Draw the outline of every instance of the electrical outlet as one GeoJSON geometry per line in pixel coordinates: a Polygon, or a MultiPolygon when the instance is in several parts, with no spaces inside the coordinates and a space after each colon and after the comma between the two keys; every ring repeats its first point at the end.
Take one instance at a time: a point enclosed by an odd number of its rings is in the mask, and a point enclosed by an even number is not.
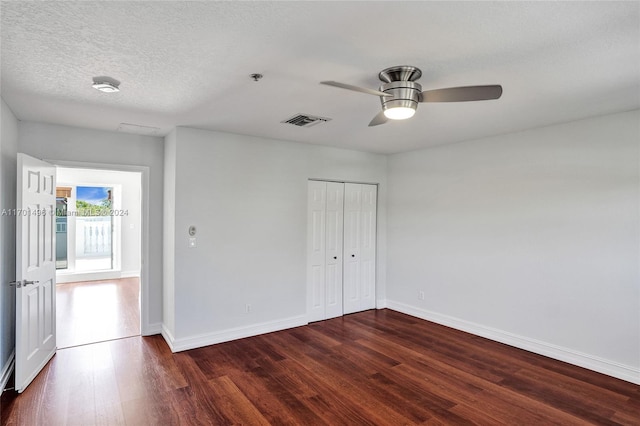
{"type": "Polygon", "coordinates": [[[418,296],[419,300],[425,300],[425,295],[424,291],[419,291],[418,296]]]}
{"type": "Polygon", "coordinates": [[[245,311],[247,314],[251,312],[252,306],[251,308],[251,304],[246,304],[245,309],[245,311]]]}

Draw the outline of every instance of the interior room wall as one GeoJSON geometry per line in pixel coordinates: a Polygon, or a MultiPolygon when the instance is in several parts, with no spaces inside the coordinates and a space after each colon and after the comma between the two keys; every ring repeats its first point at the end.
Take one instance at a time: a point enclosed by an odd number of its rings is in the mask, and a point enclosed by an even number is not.
{"type": "Polygon", "coordinates": [[[384,299],[386,218],[386,158],[381,155],[188,128],[178,127],[175,136],[175,153],[166,158],[175,156],[175,257],[164,262],[174,262],[175,332],[172,346],[175,351],[306,323],[306,238],[307,182],[309,178],[352,181],[379,184],[377,297],[384,299]],[[197,247],[189,248],[188,227],[196,226],[197,247]],[[251,306],[250,312],[246,313],[246,304],[251,306]]]}
{"type": "MultiPolygon", "coordinates": [[[[88,274],[73,270],[68,276],[65,269],[57,270],[57,282],[72,282],[90,279],[103,279],[140,276],[141,258],[141,237],[140,233],[141,213],[141,173],[131,172],[76,168],[57,167],[57,186],[102,186],[106,187],[115,185],[120,194],[114,193],[114,201],[119,201],[119,205],[114,205],[114,209],[126,211],[126,214],[112,216],[113,220],[119,222],[119,226],[115,228],[119,230],[119,237],[114,236],[114,241],[117,240],[121,252],[120,263],[117,271],[110,273],[94,273],[88,274]]],[[[75,216],[68,216],[68,222],[74,221],[75,216]]],[[[75,211],[75,205],[69,207],[69,211],[75,211]]]]}
{"type": "Polygon", "coordinates": [[[169,341],[174,341],[175,325],[175,221],[176,211],[181,207],[176,207],[175,199],[176,181],[176,153],[177,149],[176,140],[176,131],[175,129],[165,137],[164,150],[164,192],[163,219],[164,223],[163,234],[163,311],[163,333],[166,334],[169,341]]]}
{"type": "Polygon", "coordinates": [[[18,121],[6,103],[0,97],[0,113],[1,119],[0,126],[0,212],[5,212],[0,217],[0,394],[9,378],[14,357],[15,339],[15,287],[10,287],[9,283],[17,278],[15,269],[16,259],[15,253],[16,223],[15,217],[7,212],[16,208],[16,174],[18,135],[18,121]]]}
{"type": "Polygon", "coordinates": [[[148,189],[149,211],[149,224],[143,223],[143,227],[148,225],[149,249],[149,274],[147,278],[148,290],[143,296],[142,304],[147,306],[146,317],[142,318],[142,334],[151,334],[160,332],[162,321],[162,246],[163,220],[162,215],[164,138],[88,129],[42,123],[20,121],[18,127],[18,143],[19,151],[40,158],[53,161],[148,167],[149,173],[148,189]]]}
{"type": "Polygon", "coordinates": [[[387,294],[389,307],[629,380],[640,383],[639,171],[640,111],[633,111],[391,156],[388,160],[388,257],[387,294]]]}

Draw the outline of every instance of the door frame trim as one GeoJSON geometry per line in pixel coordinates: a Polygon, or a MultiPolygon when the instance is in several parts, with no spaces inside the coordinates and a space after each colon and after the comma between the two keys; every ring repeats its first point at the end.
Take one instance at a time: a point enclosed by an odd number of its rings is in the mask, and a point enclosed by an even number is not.
{"type": "Polygon", "coordinates": [[[150,170],[149,166],[102,163],[48,159],[44,159],[54,165],[67,168],[79,168],[105,170],[110,171],[137,172],[141,173],[141,251],[140,290],[140,325],[141,336],[157,334],[157,324],[151,324],[149,320],[149,264],[150,260],[149,253],[149,221],[150,170]]]}
{"type": "Polygon", "coordinates": [[[378,187],[379,189],[380,184],[376,182],[353,181],[345,180],[336,180],[320,178],[309,178],[306,180],[311,181],[331,182],[335,183],[356,184],[374,185],[378,187]]]}

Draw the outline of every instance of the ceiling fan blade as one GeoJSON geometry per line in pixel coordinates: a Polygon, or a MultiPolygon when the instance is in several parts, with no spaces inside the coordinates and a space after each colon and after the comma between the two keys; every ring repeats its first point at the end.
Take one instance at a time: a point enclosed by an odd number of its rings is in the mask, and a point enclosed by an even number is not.
{"type": "Polygon", "coordinates": [[[343,83],[332,81],[322,81],[321,84],[323,84],[336,87],[350,90],[377,96],[383,96],[388,97],[393,95],[372,89],[364,88],[343,83]]]}
{"type": "Polygon", "coordinates": [[[380,125],[386,123],[388,120],[386,116],[384,115],[384,111],[381,111],[375,116],[369,124],[368,126],[370,127],[380,125]]]}
{"type": "Polygon", "coordinates": [[[432,90],[422,92],[420,98],[420,102],[455,102],[474,101],[498,99],[502,94],[502,86],[498,85],[486,85],[484,86],[476,86],[456,87],[432,90]]]}

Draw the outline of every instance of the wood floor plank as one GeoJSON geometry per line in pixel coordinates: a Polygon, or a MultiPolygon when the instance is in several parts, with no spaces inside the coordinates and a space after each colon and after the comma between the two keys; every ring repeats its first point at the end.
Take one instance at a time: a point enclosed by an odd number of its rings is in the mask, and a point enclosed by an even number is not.
{"type": "Polygon", "coordinates": [[[265,382],[259,379],[253,378],[249,380],[246,373],[235,373],[232,377],[237,386],[254,405],[265,419],[271,424],[286,425],[299,425],[298,414],[291,412],[286,403],[281,400],[279,395],[270,392],[265,382]]]}
{"type": "Polygon", "coordinates": [[[552,385],[544,382],[537,382],[525,377],[521,376],[508,378],[500,383],[501,386],[512,390],[546,404],[553,405],[561,410],[593,423],[608,425],[615,425],[615,422],[609,420],[616,412],[612,409],[603,407],[595,403],[590,399],[585,400],[569,392],[565,392],[552,385]]]}
{"type": "MultiPolygon", "coordinates": [[[[611,411],[618,411],[625,412],[632,408],[629,404],[631,398],[594,385],[555,372],[539,368],[523,368],[516,373],[516,377],[523,377],[535,383],[543,383],[557,392],[561,392],[570,397],[577,399],[581,404],[588,403],[594,407],[588,411],[594,411],[599,408],[603,410],[604,415],[611,411]]],[[[640,403],[635,407],[636,413],[640,413],[640,403]]]]}
{"type": "Polygon", "coordinates": [[[640,386],[389,310],[363,312],[278,332],[173,354],[160,336],[135,337],[60,350],[24,393],[4,392],[0,401],[2,425],[69,425],[73,424],[138,425],[268,425],[393,425],[408,424],[435,425],[640,425],[640,386]]]}
{"type": "Polygon", "coordinates": [[[209,382],[211,391],[215,399],[227,416],[231,419],[234,424],[239,424],[268,425],[269,423],[256,407],[249,400],[228,376],[221,376],[223,377],[213,379],[209,382]]]}

